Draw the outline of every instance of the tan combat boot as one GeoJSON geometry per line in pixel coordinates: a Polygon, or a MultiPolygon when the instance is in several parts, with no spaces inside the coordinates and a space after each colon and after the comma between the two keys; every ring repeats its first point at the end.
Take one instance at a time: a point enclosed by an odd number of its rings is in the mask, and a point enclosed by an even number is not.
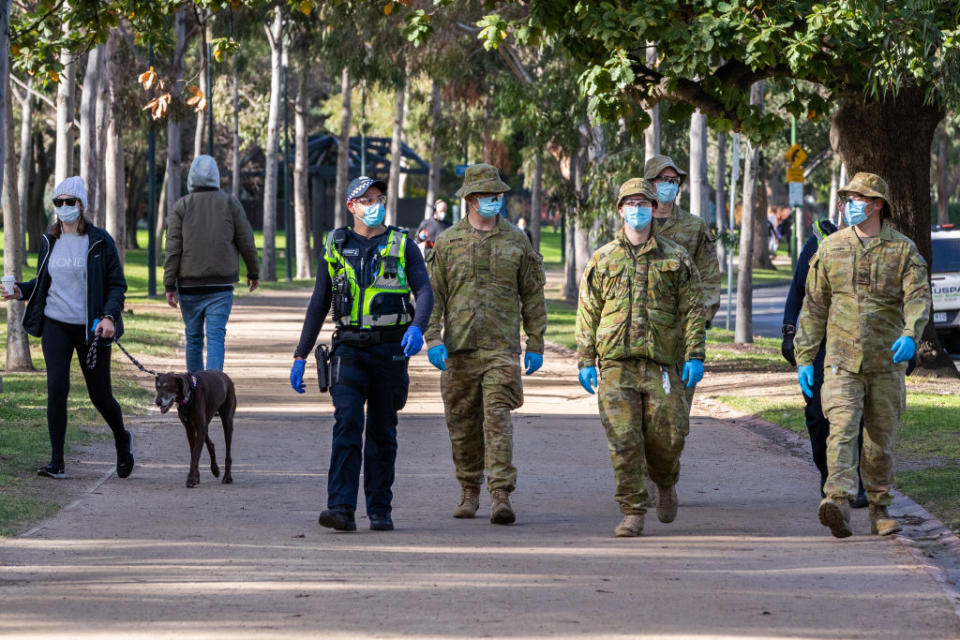
{"type": "Polygon", "coordinates": [[[831,534],[838,538],[844,538],[852,535],[852,531],[850,525],[850,508],[849,501],[843,498],[833,498],[827,497],[822,500],[818,509],[818,515],[820,523],[825,526],[830,528],[831,534]]]}
{"type": "Polygon", "coordinates": [[[870,504],[869,507],[869,514],[871,526],[871,533],[876,535],[887,536],[901,531],[902,527],[898,521],[890,516],[886,506],[870,504]]]}
{"type": "Polygon", "coordinates": [[[474,518],[479,506],[479,497],[480,491],[479,487],[463,487],[462,490],[460,500],[454,513],[454,518],[474,518]]]}
{"type": "Polygon", "coordinates": [[[664,488],[657,486],[657,504],[656,508],[659,521],[663,523],[670,523],[674,521],[676,517],[678,508],[678,499],[675,486],[668,488],[664,488]]]}
{"type": "Polygon", "coordinates": [[[626,514],[620,524],[615,529],[613,534],[617,537],[637,537],[641,535],[643,529],[644,519],[644,515],[630,514],[626,514]]]}
{"type": "Polygon", "coordinates": [[[509,492],[504,489],[495,489],[490,492],[491,496],[491,514],[490,523],[504,525],[515,523],[515,514],[509,501],[509,492]]]}

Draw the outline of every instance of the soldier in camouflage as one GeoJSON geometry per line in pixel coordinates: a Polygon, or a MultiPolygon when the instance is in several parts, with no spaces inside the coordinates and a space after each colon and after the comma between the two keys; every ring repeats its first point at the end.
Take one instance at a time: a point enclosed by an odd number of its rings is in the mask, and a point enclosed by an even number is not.
{"type": "Polygon", "coordinates": [[[541,367],[546,318],[542,261],[522,232],[499,215],[504,194],[510,187],[501,181],[498,170],[487,163],[467,167],[462,188],[455,194],[465,200],[467,215],[437,238],[427,263],[436,301],[425,337],[430,362],[442,371],[441,388],[458,481],[463,489],[453,517],[473,518],[479,506],[479,493],[486,467],[491,503],[491,523],[508,525],[516,520],[508,495],[515,489],[517,472],[512,461],[513,428],[510,411],[523,405],[520,359],[520,321],[528,338],[524,364],[528,376],[541,367]]]}
{"type": "Polygon", "coordinates": [[[887,536],[900,530],[900,524],[888,514],[894,466],[893,448],[905,405],[904,371],[927,322],[931,303],[926,264],[912,241],[888,225],[889,210],[887,183],[877,175],[860,172],[838,192],[848,227],[826,237],[810,263],[805,295],[794,343],[800,386],[807,397],[812,395],[814,359],[826,334],[825,374],[822,390],[823,411],[831,425],[827,443],[828,476],[818,511],[819,520],[838,539],[852,535],[849,517],[850,504],[857,492],[857,462],[869,502],[871,532],[887,536]],[[861,415],[864,420],[863,448],[858,452],[857,441],[861,415]]]}
{"type": "Polygon", "coordinates": [[[605,428],[616,481],[616,498],[624,517],[613,533],[618,537],[640,536],[648,498],[644,480],[647,471],[657,486],[657,514],[660,522],[673,522],[677,512],[676,484],[678,479],[680,457],[689,428],[689,410],[682,382],[691,390],[702,377],[705,334],[702,286],[697,268],[686,251],[673,241],[652,233],[651,217],[658,198],[651,182],[633,178],[621,186],[617,206],[624,223],[615,240],[600,248],[589,260],[581,281],[577,321],[577,348],[580,384],[591,394],[597,386],[597,363],[600,370],[598,397],[601,420],[605,428]]]}

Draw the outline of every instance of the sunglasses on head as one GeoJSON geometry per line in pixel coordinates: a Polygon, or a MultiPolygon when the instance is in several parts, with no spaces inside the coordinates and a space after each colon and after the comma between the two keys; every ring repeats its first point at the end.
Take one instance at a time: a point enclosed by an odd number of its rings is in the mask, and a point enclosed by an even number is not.
{"type": "Polygon", "coordinates": [[[54,207],[67,206],[75,206],[78,202],[78,198],[58,198],[53,200],[54,207]]]}

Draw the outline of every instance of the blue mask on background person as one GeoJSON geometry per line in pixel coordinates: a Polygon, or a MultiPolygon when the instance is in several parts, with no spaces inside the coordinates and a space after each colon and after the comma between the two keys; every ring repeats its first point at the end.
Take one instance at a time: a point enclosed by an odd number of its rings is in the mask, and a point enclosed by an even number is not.
{"type": "Polygon", "coordinates": [[[865,210],[867,203],[857,200],[852,199],[847,201],[844,210],[844,216],[846,223],[850,226],[854,226],[863,222],[867,217],[865,210]]]}
{"type": "Polygon", "coordinates": [[[659,202],[660,201],[671,203],[675,201],[678,193],[679,185],[669,182],[661,182],[656,184],[656,189],[659,202]]]}
{"type": "Polygon", "coordinates": [[[481,216],[485,218],[490,218],[499,214],[501,211],[503,196],[501,195],[482,198],[478,198],[478,211],[481,216]]]}
{"type": "Polygon", "coordinates": [[[365,207],[362,219],[364,224],[371,228],[379,227],[383,222],[385,218],[385,207],[383,203],[378,203],[365,207]]]}
{"type": "Polygon", "coordinates": [[[54,208],[58,219],[59,220],[64,223],[70,224],[78,220],[80,216],[79,205],[73,204],[75,205],[65,205],[54,208]]]}
{"type": "Polygon", "coordinates": [[[637,231],[641,231],[649,225],[652,215],[652,207],[648,206],[643,206],[625,205],[623,209],[626,224],[637,231]]]}

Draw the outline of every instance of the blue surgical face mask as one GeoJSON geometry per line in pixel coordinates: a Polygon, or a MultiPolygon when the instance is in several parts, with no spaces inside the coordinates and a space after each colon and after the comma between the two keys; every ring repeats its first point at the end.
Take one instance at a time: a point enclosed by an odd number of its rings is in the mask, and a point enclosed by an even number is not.
{"type": "Polygon", "coordinates": [[[55,212],[59,220],[64,223],[70,224],[78,220],[80,216],[79,205],[73,204],[75,205],[64,205],[59,207],[55,207],[55,212]]]}
{"type": "Polygon", "coordinates": [[[867,217],[865,210],[867,206],[867,202],[851,199],[846,202],[844,213],[845,222],[850,226],[854,226],[863,222],[867,217]]]}
{"type": "Polygon", "coordinates": [[[656,184],[657,197],[658,195],[658,201],[670,203],[674,202],[678,193],[679,185],[671,182],[660,182],[656,184]]]}
{"type": "Polygon", "coordinates": [[[379,202],[365,207],[362,220],[365,225],[371,228],[379,227],[384,221],[385,217],[385,208],[384,204],[379,202]]]}
{"type": "Polygon", "coordinates": [[[626,224],[637,231],[641,231],[649,225],[652,215],[652,206],[645,206],[627,205],[623,207],[623,211],[626,224]]]}
{"type": "Polygon", "coordinates": [[[503,196],[501,195],[479,198],[478,199],[478,211],[481,216],[485,218],[490,218],[496,216],[501,212],[503,196]]]}

